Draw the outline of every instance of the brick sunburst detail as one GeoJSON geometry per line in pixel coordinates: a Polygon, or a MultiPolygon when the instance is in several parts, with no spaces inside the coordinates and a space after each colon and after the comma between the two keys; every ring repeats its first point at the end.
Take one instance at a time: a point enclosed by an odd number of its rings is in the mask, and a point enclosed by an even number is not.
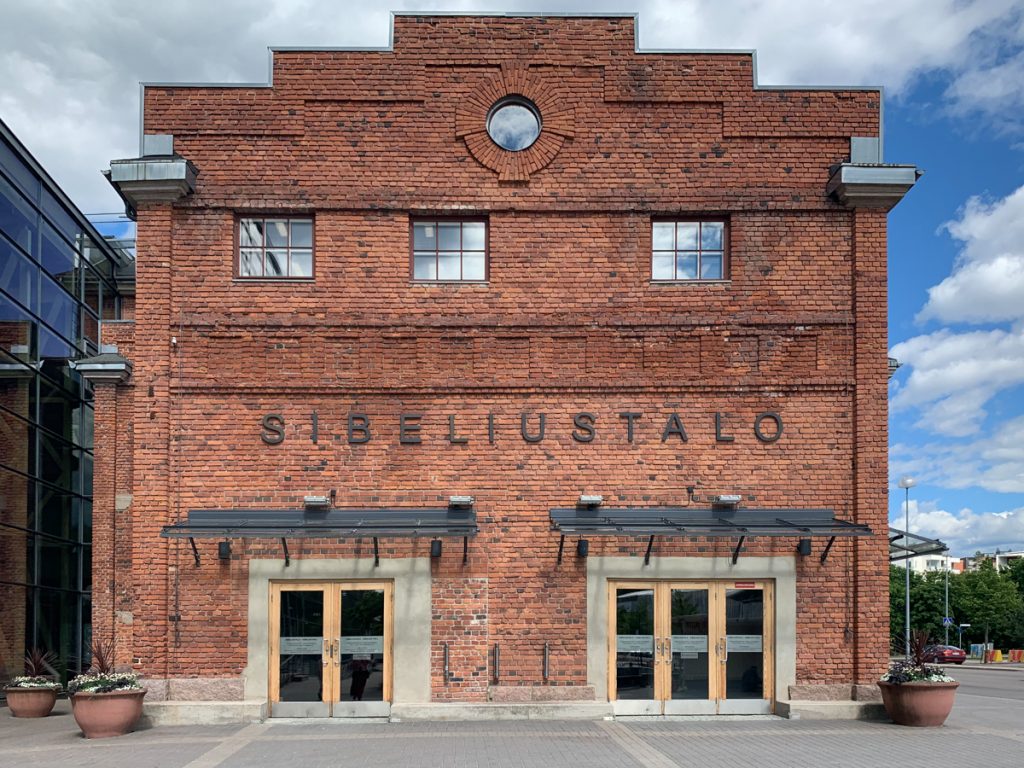
{"type": "Polygon", "coordinates": [[[469,151],[477,161],[498,174],[500,181],[528,181],[530,176],[548,165],[557,155],[565,140],[574,137],[574,108],[566,103],[566,94],[551,79],[531,74],[527,65],[503,65],[500,74],[480,83],[457,109],[456,135],[464,140],[469,151]],[[542,131],[533,145],[521,151],[508,151],[495,144],[486,131],[488,113],[495,103],[508,96],[522,96],[533,102],[541,115],[542,131]]]}

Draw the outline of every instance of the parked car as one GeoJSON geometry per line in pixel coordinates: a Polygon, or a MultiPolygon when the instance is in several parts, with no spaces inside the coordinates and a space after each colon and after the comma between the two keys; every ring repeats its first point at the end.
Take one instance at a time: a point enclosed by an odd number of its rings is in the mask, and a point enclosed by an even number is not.
{"type": "Polygon", "coordinates": [[[955,646],[945,645],[932,645],[925,648],[924,653],[924,661],[932,663],[948,663],[963,664],[967,656],[965,651],[955,646]]]}

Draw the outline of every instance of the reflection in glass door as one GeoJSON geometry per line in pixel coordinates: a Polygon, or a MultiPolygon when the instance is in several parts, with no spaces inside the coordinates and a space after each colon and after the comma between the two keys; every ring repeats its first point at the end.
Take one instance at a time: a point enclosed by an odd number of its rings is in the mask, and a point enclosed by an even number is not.
{"type": "Polygon", "coordinates": [[[639,586],[615,589],[615,684],[618,702],[622,702],[622,712],[634,714],[654,714],[655,682],[655,588],[643,588],[639,586]]]}
{"type": "Polygon", "coordinates": [[[609,590],[611,615],[610,638],[609,692],[616,714],[763,714],[772,710],[773,672],[773,584],[767,581],[729,582],[611,582],[609,590]]]}
{"type": "Polygon", "coordinates": [[[391,609],[392,587],[391,583],[327,582],[285,582],[271,584],[270,607],[270,666],[269,695],[272,715],[276,717],[385,716],[390,713],[391,679],[391,609]]]}

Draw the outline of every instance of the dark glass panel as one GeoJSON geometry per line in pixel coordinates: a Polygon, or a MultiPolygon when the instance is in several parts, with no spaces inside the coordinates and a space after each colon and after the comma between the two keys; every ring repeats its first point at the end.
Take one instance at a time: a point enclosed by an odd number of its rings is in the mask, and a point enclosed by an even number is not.
{"type": "Polygon", "coordinates": [[[707,699],[709,695],[709,637],[708,594],[707,589],[672,589],[671,594],[671,698],[676,699],[707,699]]]}
{"type": "Polygon", "coordinates": [[[43,188],[41,198],[41,210],[57,231],[61,233],[67,241],[78,248],[82,242],[83,232],[80,226],[59,201],[47,190],[43,188]]]}
{"type": "Polygon", "coordinates": [[[4,350],[22,358],[30,357],[31,349],[33,318],[4,295],[0,293],[0,345],[4,350]]]}
{"type": "Polygon", "coordinates": [[[6,141],[0,138],[0,167],[3,171],[25,195],[31,201],[38,201],[41,187],[39,180],[16,154],[12,147],[8,146],[6,141]]]}
{"type": "Polygon", "coordinates": [[[726,639],[727,649],[726,672],[726,699],[765,699],[763,689],[763,629],[764,609],[763,592],[759,589],[735,590],[726,590],[726,639]]]}
{"type": "Polygon", "coordinates": [[[94,432],[94,410],[92,406],[86,403],[82,402],[74,409],[79,423],[78,437],[72,441],[83,447],[91,450],[93,448],[94,432]]]}
{"type": "Polygon", "coordinates": [[[36,484],[38,501],[35,525],[36,529],[54,536],[78,541],[79,535],[75,518],[75,513],[77,506],[77,501],[72,495],[42,484],[36,484]]]}
{"type": "Polygon", "coordinates": [[[55,387],[44,385],[41,389],[38,410],[38,423],[49,431],[59,435],[69,442],[76,436],[74,422],[75,424],[76,407],[79,402],[55,387]]]}
{"type": "Polygon", "coordinates": [[[0,175],[0,230],[27,253],[36,257],[36,246],[39,216],[34,209],[16,189],[0,175]]]}
{"type": "Polygon", "coordinates": [[[57,667],[62,679],[66,682],[69,669],[73,675],[77,670],[80,662],[79,653],[79,618],[80,598],[78,594],[63,592],[42,588],[33,589],[35,595],[36,635],[34,644],[42,648],[55,652],[58,657],[57,667]]]}
{"type": "Polygon", "coordinates": [[[384,649],[384,590],[353,590],[341,592],[341,635],[339,660],[341,665],[341,701],[383,701],[384,649]]]}
{"type": "Polygon", "coordinates": [[[280,596],[280,644],[279,689],[281,701],[323,701],[322,692],[324,612],[323,592],[319,590],[303,591],[281,591],[280,596]]]}
{"type": "Polygon", "coordinates": [[[40,395],[44,400],[49,397],[64,398],[69,396],[75,399],[79,399],[84,395],[80,377],[70,369],[66,360],[45,360],[40,368],[45,377],[40,379],[40,395]]]}
{"type": "Polygon", "coordinates": [[[39,449],[39,465],[37,469],[37,476],[48,482],[70,491],[78,491],[76,470],[78,462],[75,452],[69,444],[44,432],[38,431],[39,449]]]}
{"type": "Polygon", "coordinates": [[[92,502],[84,500],[75,499],[75,503],[79,506],[80,511],[82,528],[82,541],[87,542],[92,542],[92,502]]]}
{"type": "Polygon", "coordinates": [[[52,330],[69,341],[74,341],[78,339],[78,302],[55,282],[43,274],[40,284],[40,317],[52,330]]]}
{"type": "Polygon", "coordinates": [[[39,327],[38,332],[39,354],[40,358],[60,360],[66,360],[75,357],[77,353],[75,347],[68,341],[57,335],[45,327],[39,327]]]}
{"type": "Polygon", "coordinates": [[[617,699],[653,700],[655,696],[654,685],[654,590],[626,588],[616,590],[616,681],[617,699]]]}
{"type": "Polygon", "coordinates": [[[70,590],[77,590],[79,586],[79,561],[78,546],[51,540],[44,537],[36,537],[39,557],[39,585],[70,590]]]}
{"type": "MultiPolygon", "coordinates": [[[[28,472],[31,445],[31,425],[8,410],[0,409],[0,463],[15,470],[22,472],[28,472]]],[[[0,385],[0,405],[24,411],[27,403],[27,393],[16,389],[9,393],[4,391],[7,388],[0,385]]]]}
{"type": "Polygon", "coordinates": [[[67,288],[69,292],[77,296],[78,292],[74,280],[75,274],[76,254],[74,250],[52,227],[45,223],[42,227],[42,234],[40,254],[40,261],[43,269],[67,288]]]}
{"type": "Polygon", "coordinates": [[[38,311],[37,298],[38,267],[27,258],[4,237],[0,234],[0,288],[30,311],[38,311]]]}
{"type": "Polygon", "coordinates": [[[76,472],[79,477],[79,483],[78,492],[87,497],[91,497],[93,493],[93,457],[90,453],[76,449],[75,454],[77,459],[76,464],[76,472]]]}
{"type": "Polygon", "coordinates": [[[83,545],[81,548],[82,558],[81,562],[82,586],[82,590],[91,590],[92,582],[92,549],[91,545],[83,545]]]}

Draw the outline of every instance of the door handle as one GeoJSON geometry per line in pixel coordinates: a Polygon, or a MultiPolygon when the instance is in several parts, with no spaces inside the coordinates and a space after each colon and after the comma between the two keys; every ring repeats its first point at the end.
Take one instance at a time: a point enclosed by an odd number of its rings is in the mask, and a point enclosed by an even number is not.
{"type": "Polygon", "coordinates": [[[325,668],[330,664],[330,658],[333,656],[331,643],[329,639],[323,637],[322,663],[325,668]]]}

